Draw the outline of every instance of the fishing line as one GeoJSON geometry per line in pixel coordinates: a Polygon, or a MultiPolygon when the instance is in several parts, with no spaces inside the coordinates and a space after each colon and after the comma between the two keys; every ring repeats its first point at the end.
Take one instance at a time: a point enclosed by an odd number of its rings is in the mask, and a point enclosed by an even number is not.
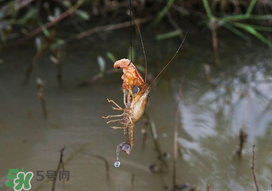
{"type": "Polygon", "coordinates": [[[130,0],[129,3],[129,7],[130,11],[129,15],[130,19],[130,35],[129,40],[130,54],[130,62],[128,66],[129,66],[132,61],[133,63],[132,58],[133,58],[132,43],[132,5],[131,1],[133,0],[130,0]]]}

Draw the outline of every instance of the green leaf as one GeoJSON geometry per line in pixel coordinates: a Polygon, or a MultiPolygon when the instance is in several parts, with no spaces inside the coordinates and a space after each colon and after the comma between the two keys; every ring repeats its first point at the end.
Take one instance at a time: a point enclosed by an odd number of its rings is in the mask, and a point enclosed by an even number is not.
{"type": "Polygon", "coordinates": [[[234,26],[241,28],[257,38],[261,41],[269,46],[272,46],[271,40],[270,42],[268,39],[267,39],[255,29],[251,26],[246,24],[237,23],[233,23],[234,26]]]}
{"type": "Polygon", "coordinates": [[[40,26],[44,35],[47,37],[51,36],[50,35],[50,32],[48,30],[41,21],[38,21],[38,23],[40,26]]]}
{"type": "Polygon", "coordinates": [[[67,8],[70,8],[72,5],[70,1],[68,0],[64,0],[63,3],[67,8]]]}
{"type": "Polygon", "coordinates": [[[249,14],[251,14],[254,7],[257,1],[258,0],[251,0],[251,2],[247,10],[246,15],[249,16],[251,15],[249,14]]]}
{"type": "Polygon", "coordinates": [[[256,25],[252,25],[246,24],[246,25],[251,27],[255,29],[255,30],[268,32],[272,32],[272,27],[260,26],[256,25]]]}
{"type": "Polygon", "coordinates": [[[55,18],[60,17],[58,16],[62,13],[61,12],[60,8],[56,7],[54,10],[54,16],[55,18]]]}
{"type": "Polygon", "coordinates": [[[227,23],[224,23],[223,26],[224,27],[232,32],[238,36],[244,39],[245,40],[249,40],[249,37],[244,34],[240,31],[234,27],[227,23]]]}
{"type": "Polygon", "coordinates": [[[57,41],[53,44],[52,44],[50,48],[53,49],[55,49],[65,44],[65,41],[61,39],[57,39],[57,41]]]}
{"type": "Polygon", "coordinates": [[[41,52],[43,41],[40,37],[36,37],[35,40],[35,45],[38,52],[41,52]]]}
{"type": "Polygon", "coordinates": [[[245,20],[270,20],[272,19],[272,15],[234,15],[230,16],[226,16],[220,19],[225,22],[230,21],[245,20]]]}
{"type": "Polygon", "coordinates": [[[85,20],[89,20],[90,18],[89,14],[86,12],[82,10],[77,10],[76,9],[75,14],[79,16],[83,19],[85,20]]]}
{"type": "Polygon", "coordinates": [[[208,0],[202,0],[206,13],[209,19],[212,19],[213,17],[211,10],[209,5],[208,0]]]}
{"type": "Polygon", "coordinates": [[[23,17],[22,19],[18,20],[19,23],[24,24],[29,20],[32,19],[37,19],[38,17],[38,9],[36,8],[30,8],[27,12],[23,17]]]}
{"type": "Polygon", "coordinates": [[[155,36],[156,40],[162,40],[172,38],[178,36],[179,36],[183,33],[182,32],[181,30],[176,30],[174,31],[158,35],[155,36]]]}
{"type": "Polygon", "coordinates": [[[108,58],[109,59],[114,63],[116,60],[115,56],[110,52],[106,52],[106,55],[108,58]]]}
{"type": "Polygon", "coordinates": [[[99,56],[98,55],[97,60],[100,70],[100,74],[101,72],[103,75],[104,71],[105,73],[106,63],[103,57],[99,56]]]}
{"type": "Polygon", "coordinates": [[[176,0],[168,0],[168,3],[167,4],[162,11],[161,10],[159,14],[156,18],[152,23],[151,26],[154,26],[159,23],[162,19],[167,13],[175,1],[176,0]]]}

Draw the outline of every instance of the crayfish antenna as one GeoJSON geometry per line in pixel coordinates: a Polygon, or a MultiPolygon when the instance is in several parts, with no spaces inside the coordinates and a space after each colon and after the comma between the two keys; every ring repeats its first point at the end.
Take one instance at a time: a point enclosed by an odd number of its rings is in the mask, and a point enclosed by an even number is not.
{"type": "Polygon", "coordinates": [[[153,84],[161,74],[171,63],[177,55],[179,52],[185,41],[186,40],[189,29],[188,28],[185,34],[184,38],[181,43],[176,52],[170,60],[163,68],[159,73],[150,84],[149,86],[150,88],[153,84]]]}

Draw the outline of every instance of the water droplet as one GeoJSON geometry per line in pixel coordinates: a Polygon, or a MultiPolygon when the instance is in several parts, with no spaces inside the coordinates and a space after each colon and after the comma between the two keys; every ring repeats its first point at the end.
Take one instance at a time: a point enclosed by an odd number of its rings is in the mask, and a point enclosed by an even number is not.
{"type": "Polygon", "coordinates": [[[116,159],[118,162],[119,158],[119,151],[116,151],[116,159]]]}
{"type": "Polygon", "coordinates": [[[120,161],[116,161],[114,164],[114,165],[116,168],[120,167],[121,164],[120,161]]]}
{"type": "Polygon", "coordinates": [[[115,161],[114,165],[116,168],[120,167],[121,164],[119,160],[119,152],[117,149],[116,154],[116,163],[115,161]]]}

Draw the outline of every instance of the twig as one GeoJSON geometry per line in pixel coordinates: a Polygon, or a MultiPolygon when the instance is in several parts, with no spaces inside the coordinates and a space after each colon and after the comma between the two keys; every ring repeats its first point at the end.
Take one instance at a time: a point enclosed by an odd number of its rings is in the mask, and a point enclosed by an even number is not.
{"type": "Polygon", "coordinates": [[[17,45],[19,45],[25,42],[31,38],[42,32],[42,31],[45,27],[47,29],[53,26],[64,19],[68,16],[75,12],[79,7],[83,4],[84,0],[79,0],[76,4],[60,15],[55,19],[52,21],[47,23],[43,26],[41,26],[35,29],[29,33],[28,34],[27,36],[20,39],[17,43],[17,45]]]}
{"type": "Polygon", "coordinates": [[[214,59],[215,65],[219,65],[219,61],[218,48],[218,44],[217,31],[216,29],[212,29],[212,42],[214,54],[214,59]]]}
{"type": "MultiPolygon", "coordinates": [[[[146,144],[147,137],[147,133],[146,129],[142,129],[141,131],[143,136],[142,141],[142,147],[144,148],[146,144]]],[[[146,124],[145,124],[146,126],[148,125],[146,124]]]]}
{"type": "MultiPolygon", "coordinates": [[[[56,171],[55,175],[57,176],[60,168],[62,165],[62,169],[64,170],[63,155],[65,149],[65,145],[60,151],[60,157],[58,165],[56,171]]],[[[54,191],[55,190],[55,186],[57,177],[55,177],[52,184],[52,191],[54,191]]],[[[64,186],[65,189],[65,181],[63,186],[64,186]]]]}
{"type": "Polygon", "coordinates": [[[159,156],[160,159],[162,155],[162,152],[160,146],[158,142],[158,137],[156,127],[154,123],[150,118],[148,114],[145,111],[144,116],[146,120],[146,125],[148,125],[151,131],[152,136],[155,147],[156,150],[159,156]]]}
{"type": "MultiPolygon", "coordinates": [[[[103,26],[99,26],[86,31],[85,31],[73,36],[72,38],[77,39],[81,39],[85,37],[89,36],[95,33],[102,31],[109,31],[118,29],[125,28],[130,26],[130,21],[116,24],[107,25],[103,26]]],[[[145,18],[141,19],[137,19],[136,22],[134,21],[133,20],[132,25],[135,25],[137,21],[137,24],[139,24],[147,22],[151,20],[151,18],[145,18]]]]}
{"type": "Polygon", "coordinates": [[[160,172],[164,172],[164,168],[163,167],[167,168],[168,167],[166,162],[165,161],[162,156],[163,156],[163,153],[162,153],[158,139],[158,137],[156,127],[154,123],[150,118],[148,114],[145,111],[144,115],[145,119],[145,123],[148,127],[149,126],[151,133],[152,137],[156,152],[157,152],[158,156],[158,160],[160,161],[160,165],[161,165],[159,170],[160,172]]]}
{"type": "Polygon", "coordinates": [[[256,191],[259,191],[258,185],[255,173],[255,145],[253,145],[252,152],[252,165],[251,170],[252,168],[252,173],[255,185],[256,189],[256,191]]]}
{"type": "Polygon", "coordinates": [[[176,167],[178,152],[178,141],[177,143],[178,137],[178,123],[179,115],[180,111],[179,113],[179,108],[181,101],[180,99],[176,112],[176,116],[174,130],[174,153],[173,170],[172,178],[173,184],[173,189],[175,189],[177,185],[176,176],[176,167]]]}
{"type": "Polygon", "coordinates": [[[61,60],[61,58],[62,54],[60,49],[55,50],[57,51],[53,51],[53,53],[55,56],[56,57],[52,57],[52,62],[54,62],[57,66],[57,77],[60,88],[63,84],[63,80],[62,69],[63,64],[61,60]]]}
{"type": "Polygon", "coordinates": [[[89,85],[95,82],[104,76],[104,74],[109,75],[118,72],[118,70],[114,69],[110,69],[108,70],[103,74],[101,73],[99,73],[93,76],[89,79],[81,82],[78,86],[84,86],[89,85]]]}
{"type": "Polygon", "coordinates": [[[37,81],[37,85],[36,85],[38,90],[37,94],[38,98],[40,98],[42,110],[44,117],[46,117],[48,112],[47,111],[46,103],[45,100],[44,89],[44,85],[41,79],[38,78],[37,81]]]}
{"type": "Polygon", "coordinates": [[[207,186],[206,190],[209,191],[210,191],[210,187],[208,183],[207,186]]]}
{"type": "MultiPolygon", "coordinates": [[[[178,126],[179,122],[178,121],[181,115],[181,111],[180,107],[182,103],[182,95],[183,97],[182,90],[182,85],[180,88],[179,98],[177,107],[176,112],[175,124],[174,129],[174,153],[173,170],[172,179],[173,187],[174,191],[176,189],[178,185],[177,184],[177,180],[176,176],[177,170],[177,166],[176,166],[178,154],[178,126]]],[[[182,80],[181,84],[183,82],[183,78],[182,80]]]]}
{"type": "Polygon", "coordinates": [[[106,175],[108,180],[110,177],[109,166],[109,162],[108,161],[105,157],[98,155],[91,155],[94,157],[101,160],[105,163],[106,171],[106,175]]]}
{"type": "Polygon", "coordinates": [[[241,128],[239,138],[240,142],[239,140],[239,149],[237,150],[237,154],[240,158],[242,155],[242,151],[244,146],[244,142],[245,143],[247,139],[247,135],[244,131],[243,128],[241,128]]]}
{"type": "Polygon", "coordinates": [[[135,174],[133,172],[131,175],[131,186],[134,187],[135,178],[135,174]]]}
{"type": "MultiPolygon", "coordinates": [[[[86,147],[87,148],[90,144],[91,143],[86,143],[82,145],[77,149],[64,161],[63,165],[66,165],[71,161],[77,156],[78,156],[78,154],[82,153],[86,147]]],[[[42,186],[51,181],[49,180],[51,179],[47,179],[44,181],[36,187],[33,191],[40,191],[42,186]]]]}
{"type": "Polygon", "coordinates": [[[29,80],[30,79],[33,68],[35,67],[40,57],[42,52],[40,51],[38,51],[35,55],[33,59],[32,58],[32,63],[30,63],[27,69],[24,82],[26,84],[28,84],[29,80]]]}
{"type": "MultiPolygon", "coordinates": [[[[173,18],[169,12],[166,14],[168,19],[170,23],[174,28],[176,30],[183,31],[181,29],[173,18]]],[[[183,33],[180,33],[179,36],[181,39],[182,41],[183,37],[183,33]]]]}

